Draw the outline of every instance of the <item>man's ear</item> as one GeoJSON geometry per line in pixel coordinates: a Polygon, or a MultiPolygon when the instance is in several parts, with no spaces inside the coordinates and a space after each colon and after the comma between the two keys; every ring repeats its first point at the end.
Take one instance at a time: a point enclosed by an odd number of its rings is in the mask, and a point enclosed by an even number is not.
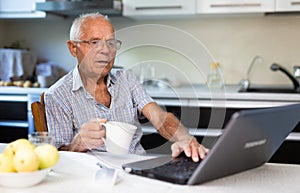
{"type": "Polygon", "coordinates": [[[70,40],[68,40],[67,43],[70,53],[75,57],[77,57],[77,48],[78,48],[76,44],[77,43],[75,43],[70,40]]]}

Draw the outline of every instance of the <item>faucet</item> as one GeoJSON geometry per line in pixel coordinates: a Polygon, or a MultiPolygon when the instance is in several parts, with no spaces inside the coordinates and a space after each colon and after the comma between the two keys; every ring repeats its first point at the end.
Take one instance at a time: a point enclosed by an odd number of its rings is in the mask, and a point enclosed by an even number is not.
{"type": "Polygon", "coordinates": [[[252,59],[252,60],[248,68],[247,73],[246,79],[242,79],[240,82],[242,89],[243,90],[247,90],[250,86],[250,74],[252,69],[255,63],[256,64],[257,62],[262,63],[263,63],[263,58],[261,56],[257,55],[252,59]]]}
{"type": "Polygon", "coordinates": [[[288,76],[288,78],[292,81],[294,88],[297,92],[300,92],[300,85],[297,79],[292,75],[284,68],[278,64],[277,63],[273,63],[271,66],[271,70],[276,71],[278,70],[281,71],[288,76]]]}

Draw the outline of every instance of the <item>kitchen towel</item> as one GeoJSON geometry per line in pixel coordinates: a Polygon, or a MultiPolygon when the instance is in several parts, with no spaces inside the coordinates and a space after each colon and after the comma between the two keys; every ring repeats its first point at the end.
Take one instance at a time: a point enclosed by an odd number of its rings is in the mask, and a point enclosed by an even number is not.
{"type": "Polygon", "coordinates": [[[23,76],[25,79],[31,76],[32,76],[36,62],[36,56],[31,52],[26,50],[10,49],[0,49],[0,79],[6,81],[10,81],[11,78],[17,78],[23,76]]]}

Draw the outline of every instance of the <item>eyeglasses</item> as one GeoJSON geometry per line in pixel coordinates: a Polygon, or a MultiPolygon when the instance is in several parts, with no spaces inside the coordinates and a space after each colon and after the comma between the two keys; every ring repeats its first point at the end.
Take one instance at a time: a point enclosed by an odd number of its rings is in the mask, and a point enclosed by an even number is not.
{"type": "Polygon", "coordinates": [[[80,43],[84,43],[88,44],[90,48],[94,48],[96,47],[103,48],[104,44],[105,41],[106,46],[111,50],[116,50],[120,49],[122,42],[122,41],[114,39],[105,40],[99,39],[95,39],[97,40],[72,40],[73,42],[80,43]]]}

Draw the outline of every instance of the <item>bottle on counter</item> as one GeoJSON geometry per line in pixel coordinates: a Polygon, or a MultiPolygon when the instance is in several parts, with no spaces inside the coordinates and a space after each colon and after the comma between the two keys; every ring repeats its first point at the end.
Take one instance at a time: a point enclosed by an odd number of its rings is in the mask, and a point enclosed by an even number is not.
{"type": "Polygon", "coordinates": [[[223,87],[223,82],[220,70],[220,64],[218,62],[214,62],[210,64],[210,70],[208,74],[207,81],[207,86],[211,89],[218,89],[223,87]]]}

